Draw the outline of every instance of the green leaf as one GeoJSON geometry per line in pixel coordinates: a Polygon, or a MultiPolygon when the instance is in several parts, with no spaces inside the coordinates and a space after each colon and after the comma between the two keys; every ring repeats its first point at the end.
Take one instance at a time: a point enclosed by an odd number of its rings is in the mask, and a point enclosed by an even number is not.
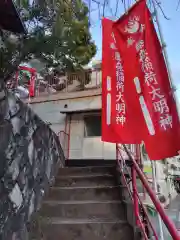
{"type": "Polygon", "coordinates": [[[22,38],[22,36],[18,36],[19,40],[19,45],[11,43],[8,40],[10,33],[5,32],[4,34],[6,50],[1,50],[1,71],[3,72],[4,76],[13,71],[15,72],[19,64],[33,58],[38,59],[50,67],[52,66],[59,65],[64,69],[73,69],[75,66],[80,67],[85,64],[88,64],[96,53],[96,47],[92,40],[89,27],[88,10],[87,6],[80,0],[73,1],[67,0],[66,1],[62,0],[36,0],[32,1],[28,0],[15,0],[15,3],[21,13],[25,12],[22,18],[28,32],[26,38],[22,38]]]}
{"type": "Polygon", "coordinates": [[[146,207],[146,208],[148,212],[152,217],[156,217],[157,216],[157,212],[155,208],[153,206],[146,204],[145,203],[146,207]]]}

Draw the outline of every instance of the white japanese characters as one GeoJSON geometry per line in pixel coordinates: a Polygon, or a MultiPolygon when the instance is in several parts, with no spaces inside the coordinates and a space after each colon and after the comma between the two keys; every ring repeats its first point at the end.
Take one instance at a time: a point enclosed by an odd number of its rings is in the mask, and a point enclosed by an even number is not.
{"type": "Polygon", "coordinates": [[[166,131],[168,128],[172,128],[172,116],[169,115],[169,108],[167,102],[167,101],[160,88],[156,77],[156,73],[154,71],[153,65],[151,60],[144,46],[145,45],[143,40],[140,40],[136,45],[136,49],[139,55],[139,61],[141,65],[142,70],[144,73],[144,80],[149,89],[149,93],[151,97],[154,110],[155,113],[158,113],[159,123],[161,128],[166,131]]]}
{"type": "Polygon", "coordinates": [[[157,78],[156,74],[153,67],[153,64],[150,58],[146,49],[144,40],[143,39],[143,34],[142,34],[145,30],[145,24],[141,24],[140,22],[140,18],[134,17],[132,22],[132,20],[128,22],[128,28],[126,25],[125,31],[132,35],[127,37],[127,46],[128,48],[134,46],[139,57],[139,62],[141,66],[141,69],[144,74],[144,79],[145,83],[148,88],[148,92],[150,97],[151,97],[153,109],[155,114],[157,114],[158,118],[159,125],[161,129],[165,131],[172,127],[172,117],[170,114],[170,110],[167,103],[167,100],[160,87],[157,78]],[[137,41],[136,42],[134,38],[131,37],[137,32],[141,33],[140,37],[142,38],[137,41]],[[131,30],[134,29],[134,31],[131,30]],[[131,31],[128,30],[130,29],[131,31]]]}
{"type": "Polygon", "coordinates": [[[124,72],[120,55],[120,53],[116,51],[115,53],[116,67],[116,89],[117,93],[116,98],[116,123],[119,124],[124,125],[124,124],[126,121],[126,108],[124,100],[124,72]]]}
{"type": "Polygon", "coordinates": [[[110,45],[110,46],[114,51],[114,57],[116,64],[116,123],[119,124],[124,125],[126,121],[126,106],[124,100],[124,69],[123,69],[121,56],[116,47],[116,41],[113,33],[112,32],[112,37],[113,41],[110,45]]]}

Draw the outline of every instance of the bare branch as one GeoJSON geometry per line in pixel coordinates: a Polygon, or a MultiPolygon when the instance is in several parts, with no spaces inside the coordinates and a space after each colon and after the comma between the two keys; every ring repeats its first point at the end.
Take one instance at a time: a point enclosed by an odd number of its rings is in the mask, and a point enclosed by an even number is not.
{"type": "Polygon", "coordinates": [[[178,10],[178,9],[180,5],[180,0],[179,0],[177,6],[176,10],[178,10]]]}
{"type": "Polygon", "coordinates": [[[170,20],[170,18],[168,18],[164,12],[163,8],[162,10],[161,2],[157,0],[150,0],[152,1],[156,2],[155,3],[158,7],[162,13],[164,17],[166,20],[170,20]]]}
{"type": "Polygon", "coordinates": [[[116,3],[116,4],[115,16],[117,16],[118,7],[119,3],[119,0],[117,0],[116,3]]]}
{"type": "Polygon", "coordinates": [[[88,5],[89,11],[89,20],[90,22],[91,14],[91,0],[89,0],[89,7],[88,5]]]}
{"type": "Polygon", "coordinates": [[[127,11],[126,6],[126,0],[122,0],[122,4],[123,2],[125,13],[127,11]]]}
{"type": "Polygon", "coordinates": [[[104,0],[103,7],[103,18],[105,14],[105,12],[106,0],[104,0]]]}
{"type": "Polygon", "coordinates": [[[96,0],[92,0],[92,2],[94,2],[99,5],[102,4],[100,2],[96,0]]]}

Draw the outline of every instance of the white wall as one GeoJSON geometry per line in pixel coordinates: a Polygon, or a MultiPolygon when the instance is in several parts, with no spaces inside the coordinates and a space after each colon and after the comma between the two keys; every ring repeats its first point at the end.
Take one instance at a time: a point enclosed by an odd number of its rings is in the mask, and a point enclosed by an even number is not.
{"type": "Polygon", "coordinates": [[[60,109],[62,109],[66,103],[57,101],[53,102],[43,102],[35,104],[30,105],[34,112],[38,114],[41,119],[46,122],[51,123],[50,127],[51,127],[54,132],[57,133],[60,131],[65,129],[65,121],[66,115],[60,113],[60,109]]]}
{"type": "Polygon", "coordinates": [[[70,130],[70,147],[69,158],[72,159],[82,159],[83,140],[83,136],[84,126],[81,115],[79,114],[74,114],[71,119],[70,130]]]}
{"type": "Polygon", "coordinates": [[[84,128],[85,130],[84,119],[83,114],[74,114],[72,117],[71,121],[70,144],[70,159],[103,159],[107,160],[116,159],[116,148],[115,144],[102,142],[100,137],[84,137],[84,128]]]}
{"type": "Polygon", "coordinates": [[[65,114],[61,114],[60,111],[64,110],[64,105],[66,104],[68,105],[68,109],[74,110],[93,109],[101,109],[101,96],[99,95],[100,96],[86,97],[73,99],[69,99],[54,101],[35,103],[34,103],[30,105],[31,107],[44,121],[52,123],[51,128],[57,133],[65,129],[65,114]]]}
{"type": "MultiPolygon", "coordinates": [[[[96,158],[103,159],[116,159],[116,151],[115,144],[107,143],[102,142],[100,137],[96,137],[84,138],[84,122],[82,114],[73,114],[72,116],[70,128],[71,129],[70,134],[70,150],[69,155],[70,159],[98,159],[96,158]]],[[[65,121],[66,115],[59,112],[64,110],[64,105],[67,104],[69,109],[73,110],[94,109],[101,109],[101,96],[85,97],[81,98],[52,101],[46,102],[34,103],[30,105],[33,110],[46,122],[50,122],[51,124],[50,126],[55,133],[65,130],[65,121]]]]}
{"type": "MultiPolygon", "coordinates": [[[[157,182],[160,186],[160,194],[164,195],[166,199],[166,202],[164,204],[165,206],[170,203],[169,194],[171,195],[171,200],[175,198],[177,195],[177,194],[170,180],[165,181],[166,177],[165,171],[166,165],[164,164],[160,161],[156,161],[156,180],[157,182]]],[[[150,160],[146,159],[146,161],[144,161],[144,166],[148,166],[151,167],[151,163],[150,160]]],[[[145,202],[150,204],[152,203],[147,194],[145,202]]],[[[152,180],[152,173],[148,173],[150,174],[147,174],[148,178],[152,180]]],[[[172,159],[171,160],[172,162],[172,159]]]]}

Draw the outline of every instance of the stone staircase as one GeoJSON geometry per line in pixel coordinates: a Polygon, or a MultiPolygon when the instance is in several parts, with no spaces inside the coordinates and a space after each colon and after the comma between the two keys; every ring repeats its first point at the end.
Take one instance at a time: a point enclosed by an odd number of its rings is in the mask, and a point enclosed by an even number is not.
{"type": "Polygon", "coordinates": [[[119,240],[134,240],[134,233],[132,227],[128,224],[126,215],[126,207],[122,201],[121,191],[122,186],[118,185],[115,178],[115,167],[99,167],[64,168],[60,169],[54,185],[49,192],[43,203],[40,213],[40,218],[41,238],[37,239],[50,240],[119,240]]]}

